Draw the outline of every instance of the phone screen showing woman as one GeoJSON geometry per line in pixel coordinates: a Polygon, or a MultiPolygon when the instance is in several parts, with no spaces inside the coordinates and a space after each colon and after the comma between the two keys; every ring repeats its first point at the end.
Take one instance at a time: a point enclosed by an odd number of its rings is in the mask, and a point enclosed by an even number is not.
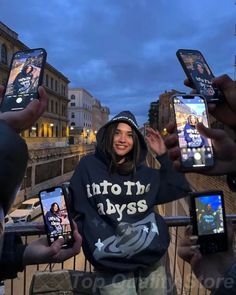
{"type": "Polygon", "coordinates": [[[48,238],[50,244],[54,242],[57,238],[64,238],[66,244],[67,244],[73,241],[72,224],[69,218],[68,210],[67,209],[66,202],[63,189],[60,187],[56,187],[48,190],[41,191],[39,195],[40,197],[43,214],[44,220],[48,238]]]}
{"type": "Polygon", "coordinates": [[[203,97],[197,95],[193,96],[183,95],[177,95],[173,97],[173,102],[175,117],[176,122],[179,145],[181,152],[181,163],[183,168],[187,169],[198,168],[196,169],[205,168],[209,168],[213,166],[214,162],[212,144],[210,139],[203,136],[199,133],[196,127],[197,123],[203,123],[207,127],[209,127],[208,119],[207,115],[206,104],[203,97]]]}

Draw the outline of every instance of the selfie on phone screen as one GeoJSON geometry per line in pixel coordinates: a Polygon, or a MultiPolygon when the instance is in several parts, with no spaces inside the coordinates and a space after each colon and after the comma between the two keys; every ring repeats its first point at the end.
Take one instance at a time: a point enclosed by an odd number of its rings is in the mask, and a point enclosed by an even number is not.
{"type": "Polygon", "coordinates": [[[1,111],[21,110],[25,108],[29,102],[38,97],[38,86],[42,84],[43,71],[44,63],[45,65],[46,54],[45,50],[41,49],[34,49],[31,50],[16,52],[13,57],[11,65],[11,69],[9,75],[6,90],[1,108],[1,111]]]}
{"type": "Polygon", "coordinates": [[[203,168],[212,167],[214,163],[213,154],[212,144],[210,139],[203,137],[198,131],[196,127],[197,123],[203,123],[207,127],[209,127],[207,115],[206,110],[206,105],[204,99],[200,96],[189,96],[175,95],[173,99],[174,110],[177,128],[178,137],[179,145],[181,152],[181,163],[184,168],[203,168]]]}
{"type": "Polygon", "coordinates": [[[72,238],[72,229],[66,205],[65,198],[63,191],[61,187],[58,187],[51,189],[40,192],[40,198],[43,212],[44,220],[48,236],[49,243],[53,243],[57,239],[61,237],[65,238],[65,243],[69,242],[72,238]]]}

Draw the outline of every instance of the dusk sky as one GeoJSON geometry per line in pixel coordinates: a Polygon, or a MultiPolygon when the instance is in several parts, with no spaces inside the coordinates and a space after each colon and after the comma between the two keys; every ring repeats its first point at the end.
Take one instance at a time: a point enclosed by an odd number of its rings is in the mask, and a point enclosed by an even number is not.
{"type": "Polygon", "coordinates": [[[122,110],[130,110],[135,114],[140,125],[149,120],[147,116],[150,102],[157,100],[159,95],[166,90],[176,89],[182,91],[190,91],[183,84],[185,76],[175,54],[178,48],[185,48],[198,49],[203,53],[215,76],[225,73],[234,79],[234,57],[236,53],[236,36],[234,36],[236,20],[236,9],[235,0],[200,0],[196,1],[182,0],[79,0],[36,0],[0,0],[0,20],[19,35],[19,39],[30,48],[43,47],[48,51],[48,62],[66,76],[71,82],[69,87],[82,87],[87,90],[104,105],[110,107],[111,117],[122,110]]]}

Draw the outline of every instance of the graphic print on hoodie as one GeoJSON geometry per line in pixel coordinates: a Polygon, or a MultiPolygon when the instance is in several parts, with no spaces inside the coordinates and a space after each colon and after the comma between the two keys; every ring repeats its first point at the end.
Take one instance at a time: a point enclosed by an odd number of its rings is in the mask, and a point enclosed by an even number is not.
{"type": "Polygon", "coordinates": [[[188,184],[183,175],[174,169],[166,154],[158,157],[161,166],[160,170],[150,168],[142,164],[147,154],[147,147],[144,139],[138,128],[135,117],[128,111],[123,111],[116,116],[98,131],[96,151],[94,155],[84,156],[80,161],[71,180],[70,189],[72,200],[72,210],[77,216],[76,220],[83,239],[83,250],[86,257],[98,270],[119,271],[134,271],[141,268],[145,268],[157,262],[165,253],[169,245],[169,238],[168,229],[163,218],[156,212],[155,205],[168,202],[185,196],[190,190],[188,184]],[[114,122],[123,122],[128,124],[134,129],[138,136],[141,148],[141,158],[134,174],[122,175],[108,172],[108,159],[101,149],[101,142],[107,127],[114,122]]]}

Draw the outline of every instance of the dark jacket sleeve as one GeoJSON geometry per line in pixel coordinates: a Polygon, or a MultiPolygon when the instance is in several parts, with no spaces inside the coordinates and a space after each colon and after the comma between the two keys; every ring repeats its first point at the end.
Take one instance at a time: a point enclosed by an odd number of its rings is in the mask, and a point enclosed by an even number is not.
{"type": "Polygon", "coordinates": [[[27,165],[28,157],[28,151],[27,146],[24,140],[9,126],[2,120],[0,120],[0,177],[1,199],[1,204],[6,215],[10,207],[14,200],[16,193],[20,186],[24,176],[27,165]]]}
{"type": "Polygon", "coordinates": [[[185,177],[184,173],[180,172],[177,171],[174,167],[172,162],[169,158],[167,154],[163,154],[165,155],[159,156],[157,158],[161,165],[160,172],[160,190],[158,195],[157,204],[167,203],[168,202],[176,200],[183,197],[186,197],[191,190],[190,186],[188,182],[185,177]]]}
{"type": "Polygon", "coordinates": [[[22,271],[24,270],[23,261],[23,254],[26,247],[27,246],[22,244],[22,241],[19,235],[14,233],[5,233],[4,236],[4,242],[2,251],[2,255],[0,261],[0,281],[7,279],[11,279],[16,277],[18,272],[22,271]]]}

